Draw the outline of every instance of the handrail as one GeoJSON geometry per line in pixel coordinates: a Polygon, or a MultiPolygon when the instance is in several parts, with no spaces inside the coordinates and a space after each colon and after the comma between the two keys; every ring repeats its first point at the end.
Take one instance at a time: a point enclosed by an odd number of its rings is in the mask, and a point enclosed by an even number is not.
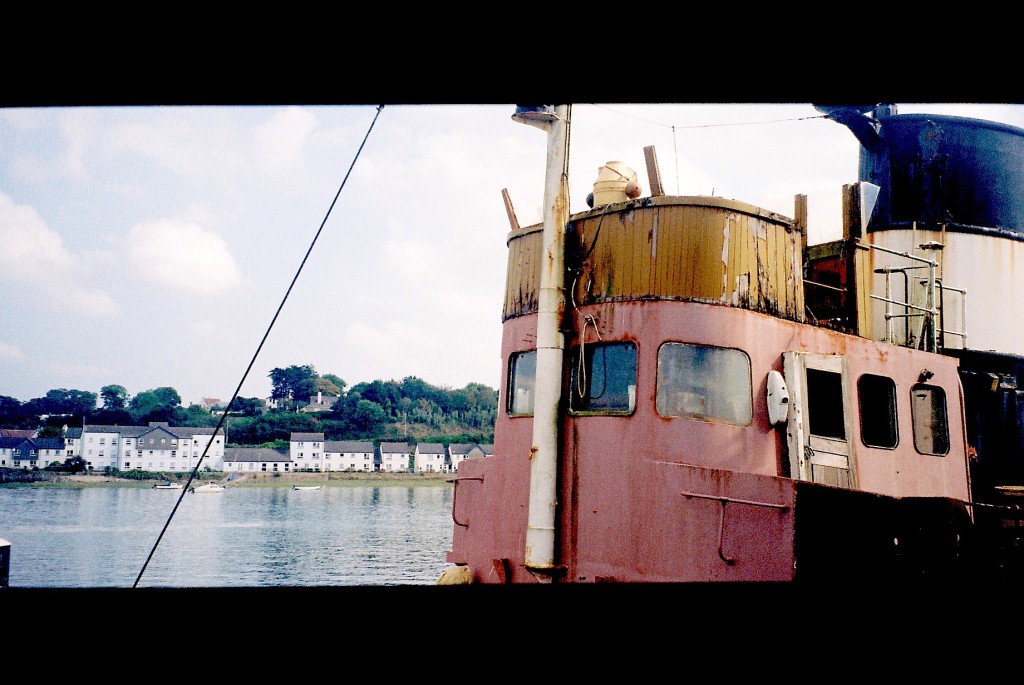
{"type": "Polygon", "coordinates": [[[469,524],[460,522],[455,516],[456,508],[458,484],[461,481],[475,480],[474,481],[484,482],[484,477],[465,477],[461,478],[457,477],[449,481],[453,483],[452,510],[452,521],[458,526],[468,528],[469,524]]]}
{"type": "Polygon", "coordinates": [[[723,551],[725,512],[725,508],[728,503],[744,504],[746,505],[777,509],[785,511],[791,508],[786,504],[780,504],[738,499],[724,496],[712,495],[690,492],[680,492],[684,497],[706,499],[718,501],[721,505],[720,512],[718,540],[718,553],[720,558],[726,563],[730,565],[735,564],[735,559],[726,556],[723,551]]]}
{"type": "MultiPolygon", "coordinates": [[[[945,346],[945,335],[960,337],[966,348],[967,330],[957,331],[947,329],[944,324],[945,291],[961,293],[961,320],[966,330],[966,290],[943,285],[941,277],[936,276],[937,260],[870,244],[868,248],[907,259],[919,263],[914,265],[880,267],[873,271],[877,274],[885,274],[885,296],[870,294],[870,299],[886,303],[885,314],[885,342],[894,343],[892,319],[904,319],[906,323],[912,318],[922,318],[920,348],[940,353],[945,346]],[[913,304],[907,271],[928,268],[928,277],[918,282],[926,288],[926,301],[924,306],[913,304]],[[894,273],[902,273],[904,280],[904,301],[891,298],[890,276],[894,273]],[[903,307],[905,313],[895,314],[889,305],[903,307]],[[927,340],[925,328],[927,324],[927,340]]],[[[904,343],[909,346],[914,344],[909,324],[905,324],[904,343]]],[[[941,243],[926,243],[920,247],[924,249],[941,249],[941,243]]]]}

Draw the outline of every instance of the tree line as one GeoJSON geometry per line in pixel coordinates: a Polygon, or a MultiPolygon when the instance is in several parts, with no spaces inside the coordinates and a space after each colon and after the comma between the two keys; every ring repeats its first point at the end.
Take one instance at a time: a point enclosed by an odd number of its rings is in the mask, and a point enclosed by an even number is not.
{"type": "Polygon", "coordinates": [[[334,374],[319,375],[311,364],[272,369],[269,375],[272,386],[271,399],[277,407],[257,417],[231,417],[228,443],[237,444],[280,446],[280,441],[287,441],[292,432],[323,432],[326,440],[393,440],[492,443],[497,412],[498,390],[473,382],[458,390],[435,386],[413,376],[400,380],[363,382],[349,387],[343,379],[334,374]],[[301,411],[319,392],[321,397],[337,397],[329,411],[314,412],[301,411]]]}
{"type": "MultiPolygon", "coordinates": [[[[474,382],[460,389],[434,386],[413,375],[400,380],[362,382],[351,387],[340,377],[331,373],[320,375],[312,365],[296,365],[270,370],[272,407],[260,398],[235,397],[225,424],[229,446],[286,446],[292,432],[323,432],[326,440],[392,440],[492,443],[497,410],[498,390],[474,382]],[[302,411],[318,393],[321,398],[337,398],[327,411],[302,411]]],[[[60,436],[63,426],[102,425],[144,425],[159,421],[175,426],[216,426],[221,419],[199,404],[182,407],[180,394],[172,387],[153,388],[131,396],[123,385],[113,384],[101,387],[100,393],[60,388],[48,391],[45,396],[23,402],[0,394],[0,428],[40,429],[41,437],[60,436]]]]}

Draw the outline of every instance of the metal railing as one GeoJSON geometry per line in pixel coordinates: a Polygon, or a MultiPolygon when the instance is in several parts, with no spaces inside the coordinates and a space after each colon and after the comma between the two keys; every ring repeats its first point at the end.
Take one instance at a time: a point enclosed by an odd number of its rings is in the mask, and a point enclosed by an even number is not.
{"type": "MultiPolygon", "coordinates": [[[[966,332],[945,329],[944,307],[946,290],[961,294],[961,323],[966,329],[966,290],[943,285],[941,278],[936,276],[937,260],[869,244],[870,249],[904,258],[915,263],[907,266],[887,266],[875,269],[873,273],[885,275],[885,296],[870,294],[871,299],[885,303],[885,342],[896,343],[894,332],[894,320],[904,319],[904,344],[911,346],[917,345],[921,349],[940,353],[945,346],[945,335],[960,337],[965,348],[967,340],[966,332]],[[910,290],[910,270],[928,269],[927,278],[917,281],[925,290],[924,303],[915,305],[910,290]],[[891,276],[896,273],[903,275],[905,301],[894,299],[892,293],[891,276]],[[921,319],[916,334],[911,332],[910,319],[921,319]],[[895,312],[894,307],[902,308],[902,313],[895,312]]],[[[924,243],[921,249],[938,250],[943,248],[940,243],[924,243]]]]}

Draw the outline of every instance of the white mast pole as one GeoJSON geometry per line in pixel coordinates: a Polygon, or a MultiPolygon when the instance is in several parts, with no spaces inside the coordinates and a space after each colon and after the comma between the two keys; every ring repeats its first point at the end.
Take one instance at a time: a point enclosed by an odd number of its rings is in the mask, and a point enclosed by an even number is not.
{"type": "Polygon", "coordinates": [[[528,569],[539,570],[552,569],[555,564],[555,532],[557,497],[557,474],[559,443],[559,411],[564,358],[564,336],[561,327],[565,304],[564,261],[565,232],[569,214],[568,169],[568,146],[571,109],[569,105],[556,105],[551,113],[522,115],[519,110],[514,118],[548,131],[548,148],[544,200],[543,237],[543,251],[538,304],[536,377],[529,505],[525,550],[525,564],[528,569]]]}

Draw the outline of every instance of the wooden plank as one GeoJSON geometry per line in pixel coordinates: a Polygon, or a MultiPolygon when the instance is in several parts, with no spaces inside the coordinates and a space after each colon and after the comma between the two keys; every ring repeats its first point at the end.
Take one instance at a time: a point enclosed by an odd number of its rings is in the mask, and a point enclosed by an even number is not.
{"type": "Polygon", "coordinates": [[[668,266],[665,253],[665,234],[668,230],[667,212],[662,208],[655,208],[653,212],[652,224],[653,238],[652,242],[654,253],[654,268],[652,272],[652,280],[651,291],[654,296],[661,297],[665,295],[665,283],[668,266]]]}
{"type": "Polygon", "coordinates": [[[843,238],[847,240],[851,238],[862,238],[860,215],[860,189],[859,184],[845,184],[842,188],[842,206],[843,238]]]}
{"type": "Polygon", "coordinates": [[[694,212],[685,212],[680,208],[673,208],[672,213],[673,219],[671,223],[673,230],[666,233],[665,242],[665,259],[669,260],[671,268],[665,284],[667,296],[676,296],[683,291],[684,283],[686,276],[686,249],[685,236],[694,230],[694,212]]]}
{"type": "Polygon", "coordinates": [[[808,210],[807,195],[796,195],[794,199],[794,227],[800,234],[800,248],[802,253],[807,247],[807,232],[808,210]]]}
{"type": "Polygon", "coordinates": [[[509,194],[507,189],[502,189],[502,195],[512,232],[517,232],[520,228],[509,194]]]}
{"type": "Polygon", "coordinates": [[[644,152],[650,189],[650,196],[655,197],[664,195],[661,177],[654,146],[645,146],[644,152]]]}
{"type": "Polygon", "coordinates": [[[631,212],[633,222],[635,237],[639,250],[637,257],[639,261],[639,272],[638,291],[646,297],[652,295],[652,276],[654,255],[652,250],[653,228],[653,212],[631,212]]]}

